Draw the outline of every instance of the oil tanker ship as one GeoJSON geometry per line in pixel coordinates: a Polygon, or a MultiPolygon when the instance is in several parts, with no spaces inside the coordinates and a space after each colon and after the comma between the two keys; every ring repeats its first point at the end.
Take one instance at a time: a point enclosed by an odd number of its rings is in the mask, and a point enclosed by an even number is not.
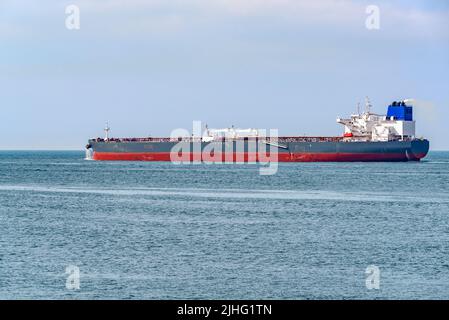
{"type": "Polygon", "coordinates": [[[390,161],[418,161],[427,155],[429,148],[429,140],[415,137],[415,122],[413,118],[413,107],[407,104],[408,100],[396,101],[388,105],[387,115],[379,115],[371,112],[371,106],[367,98],[364,112],[359,111],[346,119],[337,118],[337,122],[344,126],[343,136],[327,137],[295,136],[291,137],[286,136],[282,137],[267,136],[256,129],[237,129],[233,127],[224,129],[210,129],[206,127],[203,134],[196,136],[185,136],[161,138],[152,137],[142,138],[109,138],[110,127],[106,126],[105,131],[105,138],[90,139],[86,147],[87,157],[94,160],[113,161],[170,161],[181,160],[189,162],[195,161],[230,162],[259,162],[264,161],[289,162],[321,162],[390,161]]]}

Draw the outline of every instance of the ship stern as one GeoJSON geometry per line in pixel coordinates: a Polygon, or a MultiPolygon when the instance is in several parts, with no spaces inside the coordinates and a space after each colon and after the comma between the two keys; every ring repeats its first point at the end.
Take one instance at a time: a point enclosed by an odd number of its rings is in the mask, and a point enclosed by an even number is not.
{"type": "Polygon", "coordinates": [[[411,141],[411,145],[409,150],[407,150],[407,159],[413,161],[418,161],[424,158],[428,153],[430,145],[429,141],[425,139],[419,139],[411,141]]]}

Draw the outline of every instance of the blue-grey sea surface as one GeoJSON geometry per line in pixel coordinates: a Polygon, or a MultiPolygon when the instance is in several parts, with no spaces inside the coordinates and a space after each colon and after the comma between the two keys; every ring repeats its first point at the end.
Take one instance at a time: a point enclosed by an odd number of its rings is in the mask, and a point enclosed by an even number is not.
{"type": "Polygon", "coordinates": [[[260,175],[258,164],[176,164],[157,162],[97,162],[84,160],[84,152],[22,152],[2,151],[0,155],[0,299],[427,299],[449,299],[449,152],[432,152],[421,162],[395,163],[286,163],[280,164],[276,175],[260,175]],[[380,272],[378,279],[379,289],[373,289],[371,274],[366,274],[368,266],[376,266],[380,272]],[[79,290],[73,280],[72,267],[80,268],[79,290]]]}

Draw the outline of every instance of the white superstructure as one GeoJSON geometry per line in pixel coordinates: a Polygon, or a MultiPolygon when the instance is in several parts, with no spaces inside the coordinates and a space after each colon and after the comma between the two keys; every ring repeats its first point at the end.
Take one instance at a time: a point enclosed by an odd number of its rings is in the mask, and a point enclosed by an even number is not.
{"type": "MultiPolygon", "coordinates": [[[[415,136],[415,121],[412,120],[411,115],[409,117],[380,115],[371,113],[371,105],[367,97],[365,112],[354,114],[348,119],[337,118],[337,122],[344,125],[344,137],[351,140],[370,141],[380,141],[403,140],[413,139],[415,136]]],[[[400,108],[400,112],[406,108],[412,108],[405,105],[405,101],[395,102],[389,107],[400,108]]]]}

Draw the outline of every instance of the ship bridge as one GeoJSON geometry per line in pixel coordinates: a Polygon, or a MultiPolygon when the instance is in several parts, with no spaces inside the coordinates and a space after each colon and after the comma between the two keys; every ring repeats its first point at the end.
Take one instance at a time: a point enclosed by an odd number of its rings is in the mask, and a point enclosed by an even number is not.
{"type": "Polygon", "coordinates": [[[399,101],[395,101],[388,106],[387,115],[382,115],[376,114],[371,112],[371,105],[367,97],[364,113],[360,113],[359,108],[357,113],[352,115],[349,119],[337,118],[337,122],[344,125],[344,136],[346,140],[365,141],[382,141],[405,140],[410,140],[415,138],[415,122],[413,119],[413,110],[411,106],[407,105],[408,100],[399,101]]]}

